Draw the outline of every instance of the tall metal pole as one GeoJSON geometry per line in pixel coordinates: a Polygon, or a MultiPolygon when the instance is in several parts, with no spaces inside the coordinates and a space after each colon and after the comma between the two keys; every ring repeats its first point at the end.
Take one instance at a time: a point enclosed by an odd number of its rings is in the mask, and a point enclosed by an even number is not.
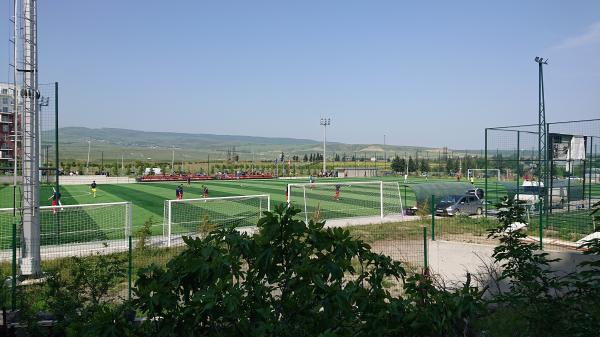
{"type": "Polygon", "coordinates": [[[89,167],[90,157],[91,143],[91,139],[88,139],[88,151],[87,155],[86,170],[86,174],[89,174],[89,167]]]}
{"type": "Polygon", "coordinates": [[[383,141],[384,149],[383,147],[384,153],[384,171],[387,170],[387,158],[385,149],[386,143],[386,136],[384,133],[383,141]]]}
{"type": "Polygon", "coordinates": [[[55,82],[55,87],[54,85],[55,93],[55,149],[55,159],[56,163],[55,174],[56,175],[55,180],[55,189],[58,194],[60,189],[59,180],[59,172],[60,174],[59,165],[59,133],[58,135],[59,129],[59,109],[58,82],[55,82]]]}
{"type": "Polygon", "coordinates": [[[16,209],[17,205],[16,196],[17,187],[18,151],[19,129],[18,104],[18,93],[17,82],[18,72],[17,65],[18,45],[17,41],[18,35],[18,5],[19,1],[15,0],[13,2],[13,51],[13,137],[13,181],[13,217],[16,224],[16,209]]]}
{"type": "Polygon", "coordinates": [[[22,202],[23,208],[23,237],[24,241],[21,247],[21,260],[20,266],[22,275],[37,275],[41,274],[40,259],[40,235],[39,212],[39,145],[39,127],[37,120],[39,109],[38,101],[39,97],[38,85],[37,40],[37,0],[24,0],[23,11],[23,66],[20,70],[23,74],[23,85],[20,92],[23,103],[23,112],[21,120],[22,126],[23,148],[22,152],[23,192],[22,202]]]}
{"type": "Polygon", "coordinates": [[[327,126],[329,126],[331,122],[330,118],[321,118],[320,121],[320,126],[321,124],[324,128],[323,148],[323,174],[325,174],[326,170],[326,130],[327,126]]]}
{"type": "MultiPolygon", "coordinates": [[[[486,128],[485,131],[485,138],[484,159],[484,168],[486,173],[487,173],[488,167],[488,128],[486,128]]],[[[488,180],[488,175],[484,173],[485,186],[484,188],[486,197],[484,198],[489,199],[488,180]]],[[[485,213],[485,217],[487,217],[488,213],[488,203],[486,199],[485,205],[484,203],[485,213]]],[[[497,199],[497,191],[495,191],[496,197],[497,199]]]]}
{"type": "MultiPolygon", "coordinates": [[[[544,92],[543,69],[543,65],[547,65],[548,60],[540,57],[535,57],[535,60],[538,64],[538,73],[539,77],[538,90],[538,104],[539,106],[538,119],[538,183],[541,186],[542,181],[547,187],[547,151],[546,147],[547,143],[546,125],[545,118],[545,101],[544,92]]],[[[543,249],[543,219],[547,201],[547,193],[544,193],[543,199],[540,203],[540,222],[539,227],[540,245],[540,249],[543,249]]]]}
{"type": "Polygon", "coordinates": [[[171,170],[172,175],[174,172],[174,146],[172,149],[172,155],[171,170]]]}

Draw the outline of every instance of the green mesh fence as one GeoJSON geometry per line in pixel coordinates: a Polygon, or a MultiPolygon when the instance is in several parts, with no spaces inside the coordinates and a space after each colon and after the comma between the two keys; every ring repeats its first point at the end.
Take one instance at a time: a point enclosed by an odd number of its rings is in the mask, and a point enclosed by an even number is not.
{"type": "Polygon", "coordinates": [[[488,191],[487,197],[490,202],[487,206],[489,210],[488,215],[494,215],[494,205],[504,197],[519,200],[526,206],[527,212],[528,232],[532,240],[548,244],[543,248],[560,250],[574,249],[580,245],[584,239],[597,231],[589,214],[591,205],[600,200],[600,162],[599,158],[600,128],[600,119],[551,123],[546,124],[546,150],[542,152],[539,148],[538,124],[486,129],[486,168],[501,170],[501,181],[487,176],[484,188],[488,191]]]}

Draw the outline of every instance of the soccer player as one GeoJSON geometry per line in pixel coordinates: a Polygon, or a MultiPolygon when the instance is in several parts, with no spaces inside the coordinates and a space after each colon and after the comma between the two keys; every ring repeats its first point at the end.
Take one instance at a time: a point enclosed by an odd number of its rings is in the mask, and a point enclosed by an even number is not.
{"type": "Polygon", "coordinates": [[[289,203],[289,199],[288,195],[289,191],[288,192],[288,187],[286,187],[285,190],[285,200],[288,204],[289,203]]]}
{"type": "Polygon", "coordinates": [[[94,199],[95,198],[96,198],[97,185],[95,181],[94,180],[90,186],[91,193],[94,199]]]}
{"type": "Polygon", "coordinates": [[[208,198],[209,192],[209,191],[207,187],[208,186],[202,185],[203,189],[203,198],[208,198]]]}
{"type": "MultiPolygon", "coordinates": [[[[61,195],[60,192],[54,191],[48,200],[51,200],[51,206],[58,206],[59,204],[60,199],[61,195]]],[[[55,214],[57,213],[57,208],[52,208],[52,213],[55,214]]]]}
{"type": "Polygon", "coordinates": [[[341,185],[340,184],[336,184],[335,187],[335,195],[334,199],[337,201],[339,200],[340,194],[341,185]]]}
{"type": "Polygon", "coordinates": [[[187,185],[190,186],[191,184],[191,178],[188,174],[187,179],[187,185]]]}
{"type": "Polygon", "coordinates": [[[180,184],[179,187],[179,198],[180,200],[183,199],[184,190],[183,188],[183,184],[180,184]]]}
{"type": "Polygon", "coordinates": [[[177,186],[176,189],[176,200],[181,200],[181,191],[180,186],[177,186]]]}

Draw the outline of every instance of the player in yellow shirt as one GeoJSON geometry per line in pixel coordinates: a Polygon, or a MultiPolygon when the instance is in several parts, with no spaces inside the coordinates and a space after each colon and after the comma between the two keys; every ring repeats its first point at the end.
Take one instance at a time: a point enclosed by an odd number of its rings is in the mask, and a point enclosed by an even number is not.
{"type": "Polygon", "coordinates": [[[95,181],[94,180],[90,186],[91,193],[94,199],[95,197],[96,199],[97,185],[95,181]]]}

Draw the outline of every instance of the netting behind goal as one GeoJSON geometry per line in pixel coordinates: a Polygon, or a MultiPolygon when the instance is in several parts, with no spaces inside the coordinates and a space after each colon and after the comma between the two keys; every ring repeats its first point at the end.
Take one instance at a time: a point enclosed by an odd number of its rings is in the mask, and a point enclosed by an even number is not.
{"type": "Polygon", "coordinates": [[[361,217],[384,217],[392,215],[402,216],[403,212],[403,207],[400,195],[400,188],[398,182],[365,181],[361,182],[318,183],[308,184],[288,184],[288,202],[301,209],[301,216],[307,221],[312,219],[322,220],[361,217]]]}
{"type": "Polygon", "coordinates": [[[0,223],[2,224],[0,232],[0,259],[5,260],[10,258],[13,244],[12,229],[12,223],[17,222],[16,244],[18,249],[23,245],[40,245],[42,260],[63,257],[83,255],[95,252],[111,252],[127,250],[127,239],[131,231],[132,206],[130,202],[51,206],[40,207],[39,217],[40,221],[40,242],[23,242],[21,231],[21,210],[17,208],[17,216],[13,218],[13,208],[0,209],[0,223]]]}
{"type": "Polygon", "coordinates": [[[265,211],[270,211],[270,195],[251,195],[249,196],[239,196],[208,198],[175,200],[166,200],[164,204],[164,224],[163,233],[169,246],[174,242],[181,242],[180,238],[184,235],[191,235],[199,233],[205,233],[217,227],[240,227],[255,226],[265,211]]]}
{"type": "Polygon", "coordinates": [[[501,174],[499,169],[468,169],[467,172],[467,178],[471,178],[471,177],[479,179],[481,179],[485,178],[487,171],[487,177],[490,178],[496,178],[499,182],[501,179],[501,174]]]}

